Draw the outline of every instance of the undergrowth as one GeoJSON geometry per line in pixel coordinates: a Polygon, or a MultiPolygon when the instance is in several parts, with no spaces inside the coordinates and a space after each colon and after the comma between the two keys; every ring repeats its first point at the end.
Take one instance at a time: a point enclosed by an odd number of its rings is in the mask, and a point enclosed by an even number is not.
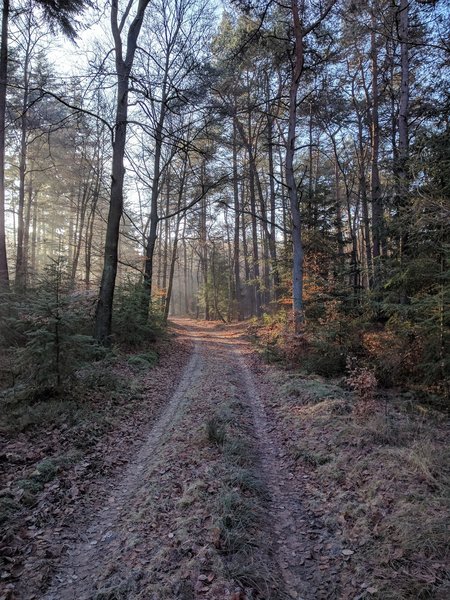
{"type": "Polygon", "coordinates": [[[349,375],[349,364],[354,369],[365,370],[366,377],[373,377],[379,386],[386,388],[399,386],[416,391],[418,395],[426,395],[430,403],[449,409],[448,400],[450,396],[450,364],[448,359],[450,346],[450,332],[447,314],[442,324],[439,340],[434,329],[428,331],[416,317],[413,306],[407,309],[401,315],[370,301],[365,304],[350,306],[331,296],[325,299],[312,299],[306,304],[305,323],[300,333],[295,333],[290,313],[283,311],[264,315],[262,319],[252,321],[248,329],[248,334],[266,361],[299,370],[306,374],[314,374],[329,378],[349,375]]]}

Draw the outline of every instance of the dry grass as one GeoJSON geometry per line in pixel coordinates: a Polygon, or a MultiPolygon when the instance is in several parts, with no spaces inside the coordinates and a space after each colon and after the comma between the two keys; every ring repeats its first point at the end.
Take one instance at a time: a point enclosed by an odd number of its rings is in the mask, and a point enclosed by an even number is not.
{"type": "Polygon", "coordinates": [[[279,372],[272,374],[278,392],[274,406],[285,433],[285,439],[292,460],[296,462],[298,475],[308,473],[306,497],[310,507],[323,513],[326,521],[355,551],[343,574],[344,584],[369,587],[372,593],[366,596],[382,599],[448,598],[450,589],[449,573],[445,570],[450,558],[448,507],[450,496],[449,450],[447,444],[449,429],[444,415],[414,406],[394,397],[374,403],[371,414],[361,414],[358,410],[359,400],[344,391],[331,394],[320,379],[316,386],[310,381],[279,372]]]}
{"type": "Polygon", "coordinates": [[[256,454],[252,442],[250,410],[237,400],[218,405],[215,415],[208,422],[206,429],[208,441],[221,449],[222,459],[218,468],[218,489],[211,511],[217,536],[215,546],[223,557],[227,577],[235,581],[241,588],[268,600],[275,597],[280,588],[272,558],[267,550],[265,540],[266,523],[264,517],[268,492],[260,478],[256,454]]]}

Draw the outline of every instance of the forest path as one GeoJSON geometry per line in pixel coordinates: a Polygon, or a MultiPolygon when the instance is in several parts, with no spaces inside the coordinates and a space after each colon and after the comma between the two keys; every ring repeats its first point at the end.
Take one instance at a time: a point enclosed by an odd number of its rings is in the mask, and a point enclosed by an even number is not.
{"type": "Polygon", "coordinates": [[[121,479],[110,483],[111,493],[107,503],[90,519],[90,526],[81,525],[75,541],[62,558],[43,600],[97,600],[111,598],[145,598],[149,600],[162,598],[199,599],[251,598],[243,595],[214,573],[216,583],[209,587],[205,585],[206,576],[201,574],[215,567],[209,566],[208,537],[204,530],[212,528],[207,514],[196,516],[194,509],[188,509],[189,550],[183,553],[186,520],[181,527],[180,502],[174,502],[175,496],[184,498],[191,482],[209,478],[211,469],[205,462],[205,454],[196,456],[198,444],[192,432],[204,430],[205,418],[211,399],[219,403],[229,387],[252,416],[252,442],[256,450],[256,467],[269,493],[266,503],[265,535],[275,571],[282,573],[282,589],[271,591],[270,598],[306,600],[336,597],[320,588],[318,564],[304,559],[312,556],[308,533],[308,518],[302,509],[301,496],[283,459],[284,454],[276,429],[270,425],[265,406],[267,388],[261,388],[251,369],[248,343],[242,336],[242,326],[226,326],[183,319],[174,319],[179,334],[193,340],[192,355],[176,391],[151,430],[139,453],[124,471],[121,479]],[[148,580],[149,570],[154,572],[143,596],[143,580],[148,580]]]}

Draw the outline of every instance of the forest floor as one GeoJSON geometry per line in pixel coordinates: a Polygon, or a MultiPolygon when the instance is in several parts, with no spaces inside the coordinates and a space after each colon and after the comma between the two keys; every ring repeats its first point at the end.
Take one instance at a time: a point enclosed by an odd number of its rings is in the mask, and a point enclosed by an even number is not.
{"type": "Polygon", "coordinates": [[[1,542],[2,565],[0,598],[5,600],[226,599],[308,600],[384,598],[447,598],[450,590],[444,553],[448,548],[445,499],[448,481],[445,451],[448,428],[441,414],[404,415],[396,408],[365,421],[352,417],[350,393],[336,383],[302,376],[264,363],[246,339],[244,326],[176,319],[172,327],[176,335],[161,347],[159,365],[140,372],[125,364],[115,365],[114,375],[125,380],[132,393],[98,393],[97,405],[90,400],[84,413],[78,406],[70,422],[56,419],[51,429],[44,422],[13,430],[1,427],[3,447],[0,453],[2,515],[6,529],[1,542]]]}

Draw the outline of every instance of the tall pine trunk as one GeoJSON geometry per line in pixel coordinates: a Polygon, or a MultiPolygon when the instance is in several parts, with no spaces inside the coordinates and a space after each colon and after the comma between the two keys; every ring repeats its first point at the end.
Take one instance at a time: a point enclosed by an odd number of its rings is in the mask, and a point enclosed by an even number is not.
{"type": "Polygon", "coordinates": [[[8,259],[7,260],[6,239],[5,208],[5,141],[6,111],[7,78],[8,56],[8,25],[10,4],[10,0],[3,0],[2,19],[2,33],[0,51],[0,290],[9,287],[8,259]]]}
{"type": "Polygon", "coordinates": [[[373,274],[372,251],[370,229],[370,222],[368,202],[367,191],[367,185],[365,169],[364,149],[362,116],[358,112],[358,152],[359,156],[358,161],[358,192],[361,204],[362,210],[364,246],[367,272],[367,281],[369,289],[372,287],[373,281],[373,274]]]}
{"type": "Polygon", "coordinates": [[[275,300],[277,300],[279,296],[280,278],[277,258],[276,237],[276,229],[275,225],[276,217],[275,175],[274,170],[273,143],[273,118],[268,114],[268,156],[269,178],[270,208],[269,248],[272,265],[273,281],[273,295],[275,300]]]}
{"type": "Polygon", "coordinates": [[[379,168],[379,98],[378,75],[378,47],[376,31],[376,17],[375,13],[378,5],[375,1],[372,7],[371,56],[372,94],[371,129],[371,191],[372,213],[372,227],[374,270],[374,286],[379,288],[381,275],[380,271],[381,267],[380,263],[382,252],[383,236],[384,232],[383,213],[379,168]]]}
{"type": "MultiPolygon", "coordinates": [[[[145,317],[148,318],[151,299],[152,289],[153,264],[159,219],[158,210],[158,202],[160,191],[162,150],[163,140],[163,131],[165,116],[165,90],[168,65],[166,60],[166,73],[163,85],[163,92],[161,110],[155,133],[155,153],[153,167],[153,177],[151,197],[150,220],[150,227],[145,250],[144,286],[143,301],[143,312],[145,317]]],[[[170,191],[170,179],[168,174],[167,181],[168,195],[170,191]]],[[[167,253],[163,260],[167,263],[167,253]]],[[[166,269],[166,264],[162,266],[166,269]]],[[[165,286],[165,280],[162,285],[165,286]]]]}
{"type": "Polygon", "coordinates": [[[291,0],[291,6],[293,21],[295,41],[292,76],[289,93],[289,110],[286,154],[285,175],[288,192],[292,224],[293,263],[292,272],[292,300],[295,332],[299,332],[304,319],[303,292],[303,266],[304,256],[302,238],[302,225],[299,202],[294,170],[294,163],[296,139],[297,104],[297,96],[304,63],[303,44],[303,28],[300,18],[298,5],[296,0],[291,0]]]}
{"type": "Polygon", "coordinates": [[[233,121],[233,185],[234,207],[234,258],[233,262],[234,272],[234,281],[236,304],[236,315],[238,320],[242,320],[243,316],[242,311],[242,295],[240,269],[240,207],[239,194],[238,177],[237,144],[237,130],[235,121],[233,121]]]}
{"type": "Polygon", "coordinates": [[[25,196],[26,192],[25,188],[26,182],[27,158],[27,113],[29,90],[29,73],[30,51],[30,33],[28,30],[28,36],[25,50],[24,69],[24,84],[22,98],[22,112],[20,122],[20,147],[19,170],[19,184],[18,219],[16,260],[15,277],[15,287],[22,290],[25,286],[25,280],[26,276],[25,267],[24,244],[25,230],[25,196]]]}
{"type": "Polygon", "coordinates": [[[407,205],[408,189],[408,170],[409,148],[408,115],[409,117],[409,56],[408,41],[409,19],[409,4],[407,0],[400,0],[398,18],[399,24],[398,28],[400,41],[401,71],[401,82],[398,121],[398,156],[397,175],[398,179],[397,186],[397,199],[399,214],[401,222],[401,253],[407,253],[408,238],[404,212],[407,205]]]}

